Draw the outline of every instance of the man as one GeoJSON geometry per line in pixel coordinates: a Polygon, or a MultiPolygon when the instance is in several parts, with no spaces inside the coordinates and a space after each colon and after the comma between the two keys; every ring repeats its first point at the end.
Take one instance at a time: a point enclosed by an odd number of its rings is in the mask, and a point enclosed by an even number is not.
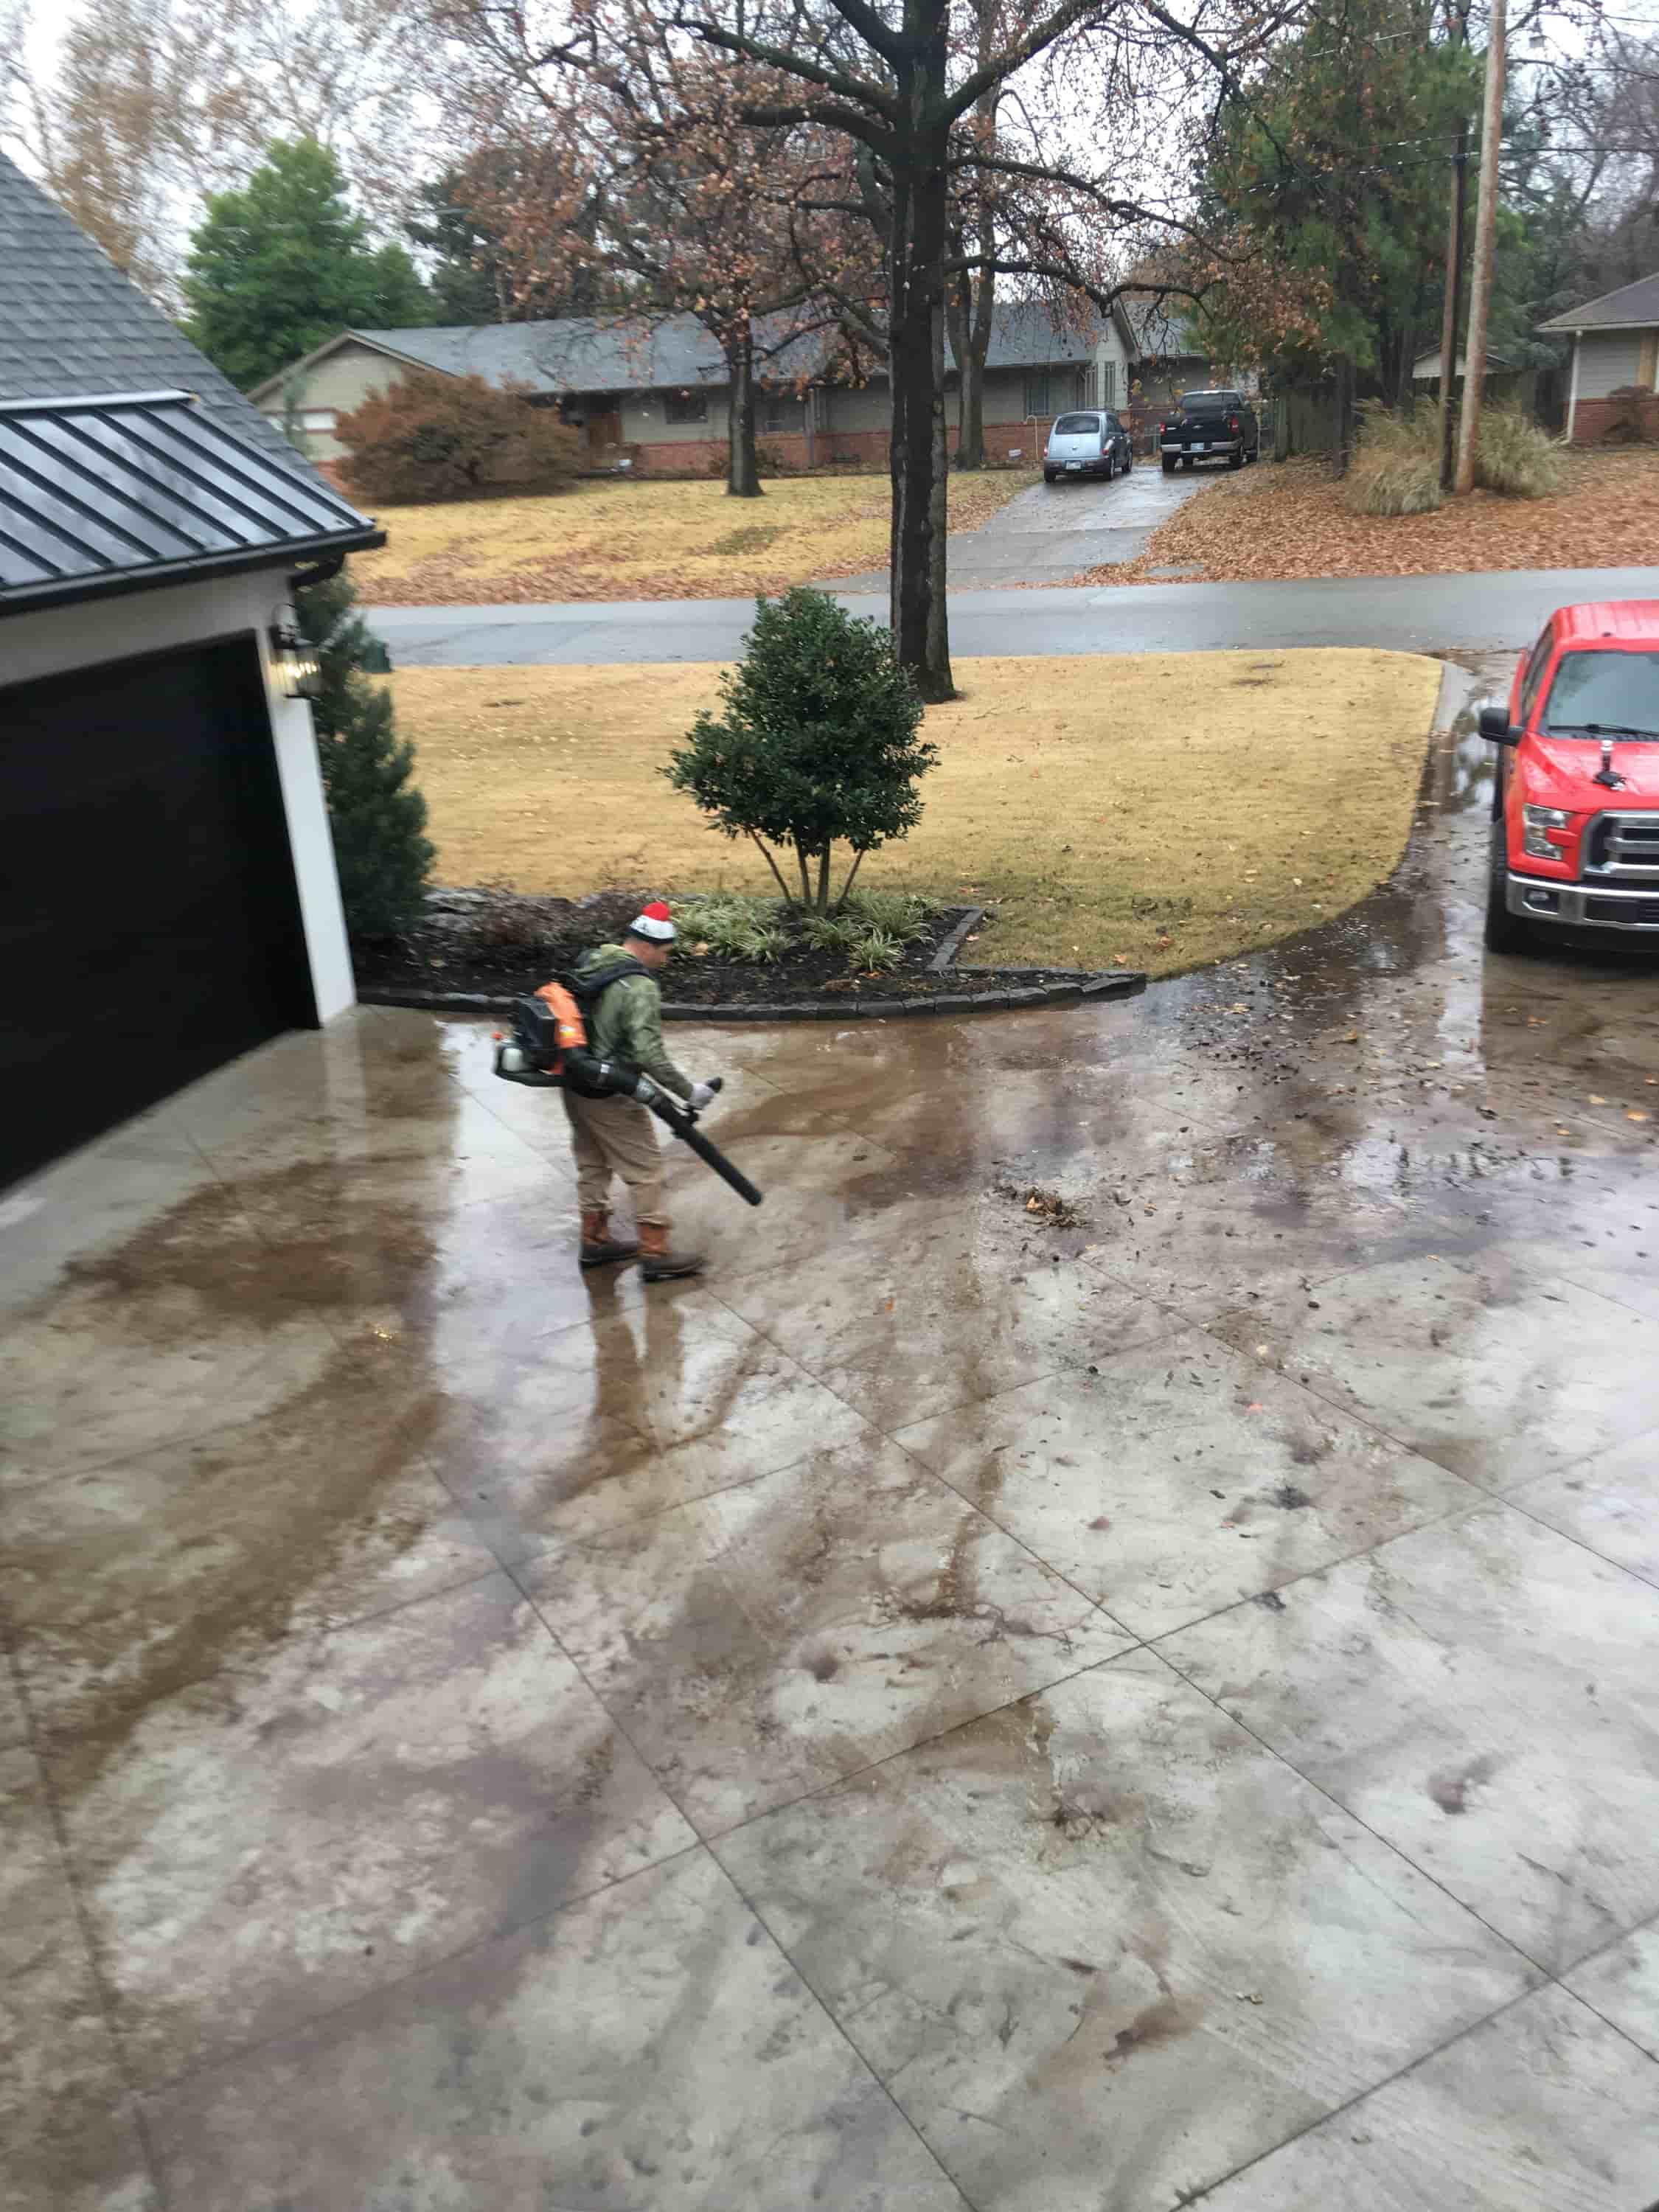
{"type": "MultiPolygon", "coordinates": [[[[572,1130],[581,1218],[580,1265],[585,1268],[639,1256],[644,1279],[656,1281],[696,1274],[705,1264],[702,1255],[672,1251],[664,1205],[658,1143],[653,1115],[631,1098],[586,1098],[567,1089],[562,1093],[572,1130]],[[634,1199],[638,1243],[611,1237],[607,1197],[613,1172],[627,1185],[634,1199]]],[[[654,975],[666,966],[676,933],[667,904],[659,901],[647,905],[630,926],[621,945],[607,944],[586,953],[575,969],[577,980],[628,955],[649,973],[623,976],[604,989],[588,1017],[588,1046],[601,1058],[628,1061],[701,1111],[715,1094],[708,1084],[693,1084],[667,1056],[661,1030],[660,993],[654,975]]]]}

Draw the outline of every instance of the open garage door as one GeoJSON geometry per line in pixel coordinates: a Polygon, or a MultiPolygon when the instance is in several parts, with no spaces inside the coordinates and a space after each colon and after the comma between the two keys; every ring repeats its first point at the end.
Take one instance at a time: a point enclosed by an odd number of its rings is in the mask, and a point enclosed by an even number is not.
{"type": "Polygon", "coordinates": [[[316,1012],[255,641],[244,637],[0,690],[0,814],[5,848],[0,874],[0,942],[7,1006],[0,1027],[0,1184],[81,1143],[284,1029],[313,1024],[316,1012]]]}

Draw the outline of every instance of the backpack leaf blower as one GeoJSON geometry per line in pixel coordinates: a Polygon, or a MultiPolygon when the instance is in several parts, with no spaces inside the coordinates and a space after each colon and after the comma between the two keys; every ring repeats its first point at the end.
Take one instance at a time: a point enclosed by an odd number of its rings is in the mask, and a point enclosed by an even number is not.
{"type": "MultiPolygon", "coordinates": [[[[494,1072],[504,1079],[532,1087],[563,1087],[587,1098],[623,1097],[643,1104],[750,1206],[759,1206],[764,1195],[696,1128],[697,1113],[629,1062],[599,1058],[587,1045],[587,1018],[603,989],[626,975],[647,972],[631,959],[623,959],[580,979],[558,976],[513,1004],[513,1036],[497,1039],[494,1072]]],[[[718,1091],[721,1082],[716,1077],[709,1086],[718,1091]]]]}

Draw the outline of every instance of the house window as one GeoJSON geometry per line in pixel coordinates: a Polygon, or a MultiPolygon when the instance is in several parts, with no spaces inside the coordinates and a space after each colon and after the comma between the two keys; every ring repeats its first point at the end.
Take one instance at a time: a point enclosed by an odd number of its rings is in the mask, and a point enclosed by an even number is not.
{"type": "Polygon", "coordinates": [[[1102,403],[1108,407],[1114,406],[1117,404],[1117,362],[1108,359],[1102,366],[1102,403]]]}
{"type": "Polygon", "coordinates": [[[307,432],[331,433],[335,428],[337,411],[331,409],[306,409],[300,411],[300,426],[307,432]]]}
{"type": "Polygon", "coordinates": [[[1077,371],[1070,367],[1028,370],[1025,380],[1025,414],[1028,419],[1045,419],[1079,404],[1080,379],[1077,371]]]}
{"type": "Polygon", "coordinates": [[[799,404],[788,395],[765,392],[759,398],[757,408],[758,426],[763,433],[776,434],[797,431],[800,428],[799,404]]]}
{"type": "Polygon", "coordinates": [[[683,391],[666,394],[665,399],[665,417],[669,425],[688,425],[706,423],[708,420],[708,399],[705,392],[683,391]]]}

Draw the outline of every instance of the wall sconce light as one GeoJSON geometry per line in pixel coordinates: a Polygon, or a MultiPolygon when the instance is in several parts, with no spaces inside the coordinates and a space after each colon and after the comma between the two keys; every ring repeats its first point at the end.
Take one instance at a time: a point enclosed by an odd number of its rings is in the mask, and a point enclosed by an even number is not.
{"type": "Polygon", "coordinates": [[[268,631],[268,644],[273,677],[283,698],[314,700],[321,696],[322,670],[318,652],[291,622],[278,617],[268,631]]]}

